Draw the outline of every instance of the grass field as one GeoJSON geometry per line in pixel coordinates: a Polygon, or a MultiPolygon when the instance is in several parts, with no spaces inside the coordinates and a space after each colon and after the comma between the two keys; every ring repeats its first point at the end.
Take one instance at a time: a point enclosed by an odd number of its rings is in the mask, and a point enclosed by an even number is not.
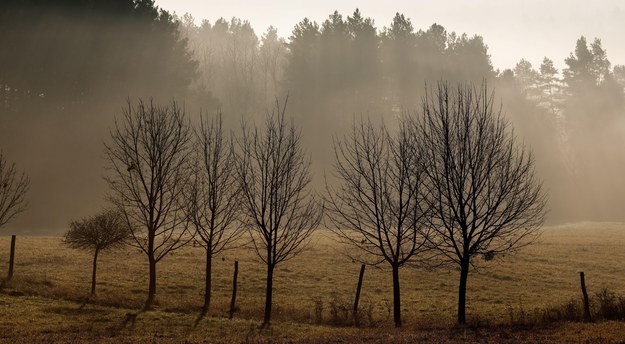
{"type": "MultiPolygon", "coordinates": [[[[403,320],[406,325],[402,330],[392,329],[391,278],[388,267],[366,267],[360,307],[365,329],[340,326],[349,323],[347,311],[353,301],[359,266],[340,253],[345,250],[327,232],[319,231],[314,237],[309,249],[299,256],[278,266],[274,279],[274,325],[269,332],[256,329],[261,319],[264,302],[264,267],[248,249],[233,250],[217,257],[214,263],[214,292],[209,317],[195,325],[203,300],[204,257],[201,247],[187,247],[162,260],[157,267],[157,310],[139,314],[147,293],[147,258],[134,248],[101,255],[98,270],[98,297],[86,305],[81,305],[90,291],[91,255],[65,247],[58,237],[17,237],[14,279],[0,291],[0,340],[13,342],[26,341],[100,341],[165,342],[197,341],[222,342],[312,342],[323,341],[346,342],[541,342],[625,342],[625,323],[608,321],[590,324],[561,322],[520,327],[525,318],[538,317],[549,309],[560,309],[572,299],[580,297],[578,271],[585,271],[588,290],[592,297],[605,288],[621,295],[625,294],[625,223],[581,223],[545,228],[538,242],[514,255],[480,262],[469,278],[468,295],[468,319],[474,326],[454,328],[458,272],[452,268],[441,268],[431,272],[411,266],[401,270],[403,320]],[[233,322],[226,319],[230,298],[234,258],[239,260],[238,311],[233,322]]],[[[0,266],[8,267],[9,237],[0,237],[0,266]]]]}

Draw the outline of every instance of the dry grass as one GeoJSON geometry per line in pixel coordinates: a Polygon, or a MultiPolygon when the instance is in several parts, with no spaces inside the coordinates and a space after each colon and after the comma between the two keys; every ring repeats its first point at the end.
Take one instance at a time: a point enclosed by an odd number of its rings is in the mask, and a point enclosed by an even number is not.
{"type": "MultiPolygon", "coordinates": [[[[246,249],[234,250],[216,258],[214,265],[214,294],[210,315],[197,328],[193,326],[202,304],[204,268],[202,248],[187,247],[166,258],[158,266],[157,295],[159,307],[157,311],[136,315],[136,326],[131,329],[123,321],[142,306],[147,292],[147,264],[145,256],[132,248],[103,256],[99,262],[98,295],[92,304],[78,308],[89,292],[91,255],[64,247],[57,237],[17,237],[15,278],[0,294],[0,340],[50,338],[84,340],[122,337],[141,342],[162,333],[157,341],[200,341],[204,338],[222,338],[224,342],[304,341],[380,342],[397,341],[456,342],[460,341],[499,342],[549,341],[580,342],[588,335],[590,342],[617,342],[625,339],[625,327],[623,322],[605,322],[598,324],[568,323],[527,328],[509,325],[526,323],[524,317],[540,317],[547,309],[561,307],[580,295],[578,271],[584,271],[591,296],[606,288],[620,295],[625,294],[625,274],[621,265],[625,258],[625,224],[584,223],[546,228],[538,243],[512,256],[479,262],[479,269],[470,275],[468,293],[468,316],[471,323],[481,325],[474,329],[453,329],[458,272],[450,268],[433,271],[407,267],[401,271],[403,316],[407,327],[398,332],[391,328],[391,278],[388,268],[366,268],[360,309],[368,329],[361,330],[326,325],[346,322],[347,313],[342,309],[351,307],[359,266],[339,253],[342,249],[323,231],[314,236],[310,249],[297,258],[279,265],[275,275],[274,309],[275,333],[259,332],[255,327],[261,318],[264,301],[264,266],[246,249]],[[235,258],[239,259],[238,321],[228,321],[221,318],[226,315],[230,298],[232,266],[235,258]],[[584,335],[569,335],[581,331],[584,335]]],[[[10,237],[0,237],[0,266],[7,266],[10,237]]]]}

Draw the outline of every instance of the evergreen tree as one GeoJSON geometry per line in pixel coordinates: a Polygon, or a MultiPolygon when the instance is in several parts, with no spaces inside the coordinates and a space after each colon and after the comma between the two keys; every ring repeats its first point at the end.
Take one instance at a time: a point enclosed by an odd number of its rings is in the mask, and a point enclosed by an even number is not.
{"type": "Polygon", "coordinates": [[[540,104],[551,111],[554,114],[558,112],[558,108],[561,104],[562,93],[561,82],[558,76],[558,71],[554,66],[553,61],[546,57],[545,56],[539,69],[538,84],[538,88],[541,99],[540,104]]]}
{"type": "Polygon", "coordinates": [[[517,82],[520,88],[527,96],[532,97],[536,96],[537,91],[536,87],[538,82],[538,74],[533,68],[531,63],[525,59],[521,59],[516,65],[513,71],[517,82]]]}

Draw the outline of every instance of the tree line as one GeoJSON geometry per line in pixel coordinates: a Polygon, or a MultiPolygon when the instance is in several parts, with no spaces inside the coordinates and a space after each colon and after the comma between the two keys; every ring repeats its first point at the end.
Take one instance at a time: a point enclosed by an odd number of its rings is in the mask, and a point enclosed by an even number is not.
{"type": "MultiPolygon", "coordinates": [[[[426,85],[435,85],[439,80],[480,83],[484,80],[496,88],[507,106],[506,115],[540,159],[537,170],[551,191],[551,219],[558,221],[619,218],[618,204],[625,189],[625,184],[599,182],[619,180],[616,172],[625,167],[625,161],[618,152],[621,134],[619,121],[623,118],[625,73],[623,65],[612,65],[600,39],[579,38],[564,61],[566,67],[559,71],[548,57],[537,67],[522,59],[514,68],[499,70],[492,66],[487,43],[482,36],[451,32],[438,22],[426,28],[416,28],[405,14],[398,13],[386,23],[377,23],[357,9],[348,15],[334,11],[320,22],[305,17],[287,34],[270,27],[262,34],[254,31],[252,24],[239,18],[197,21],[190,15],[177,16],[157,7],[152,0],[89,1],[85,0],[9,1],[0,3],[0,44],[11,49],[0,49],[0,111],[5,114],[0,131],[6,138],[17,128],[31,127],[46,120],[63,118],[79,127],[71,130],[61,121],[53,121],[54,129],[68,137],[85,133],[85,140],[101,136],[97,128],[104,127],[125,97],[153,98],[160,102],[174,97],[190,107],[224,112],[229,116],[250,119],[261,109],[272,107],[274,96],[289,94],[289,107],[305,132],[303,139],[317,160],[311,169],[317,177],[332,164],[332,129],[349,132],[352,115],[396,117],[404,110],[418,108],[426,85]],[[82,122],[86,116],[101,125],[86,126],[82,122]]],[[[55,170],[38,165],[30,174],[35,180],[55,170]]],[[[49,212],[40,211],[41,217],[53,221],[49,212]]]]}
{"type": "MultiPolygon", "coordinates": [[[[206,259],[204,315],[209,310],[212,257],[220,251],[238,245],[248,245],[266,266],[266,300],[263,327],[270,326],[274,270],[276,266],[292,258],[305,249],[312,234],[322,223],[336,233],[351,258],[367,264],[390,264],[392,272],[395,327],[402,326],[399,270],[404,266],[430,266],[449,264],[460,268],[457,323],[466,324],[466,288],[470,268],[480,256],[488,260],[514,251],[532,242],[544,220],[546,197],[534,172],[534,159],[530,150],[517,142],[508,122],[494,103],[494,93],[485,85],[441,83],[435,88],[430,88],[420,110],[414,113],[404,113],[394,130],[369,118],[354,119],[350,134],[335,137],[335,161],[324,192],[317,193],[311,185],[310,159],[303,144],[301,131],[287,111],[287,101],[277,102],[260,124],[244,123],[238,135],[224,133],[221,115],[212,118],[204,114],[198,125],[192,125],[187,114],[174,102],[164,106],[149,102],[130,103],[111,129],[111,139],[106,143],[108,198],[118,221],[101,221],[94,217],[71,223],[65,241],[72,246],[94,250],[93,294],[97,254],[111,242],[125,242],[140,249],[147,256],[149,271],[148,296],[144,308],[149,309],[156,301],[157,263],[173,251],[193,241],[199,242],[205,249],[206,259]],[[127,235],[118,236],[122,228],[127,235]]],[[[100,216],[106,220],[111,213],[107,211],[100,216]]]]}
{"type": "Polygon", "coordinates": [[[178,24],[171,14],[155,6],[153,0],[7,0],[0,3],[0,44],[4,47],[0,52],[0,82],[4,106],[11,111],[25,113],[44,107],[47,112],[58,110],[67,111],[99,100],[131,94],[137,96],[184,96],[189,85],[197,73],[197,64],[178,28],[178,24]]]}
{"type": "Polygon", "coordinates": [[[541,158],[537,171],[552,191],[551,205],[553,221],[612,218],[619,218],[618,200],[625,188],[610,171],[620,171],[625,165],[617,147],[621,146],[622,131],[616,132],[625,111],[625,77],[623,65],[612,65],[600,39],[587,40],[584,36],[572,43],[572,52],[564,60],[564,68],[558,69],[552,58],[545,57],[538,67],[523,59],[510,69],[494,69],[488,47],[482,36],[447,31],[444,26],[436,23],[427,28],[415,28],[405,14],[397,13],[388,24],[378,24],[356,9],[351,15],[344,15],[336,11],[320,22],[305,18],[281,39],[274,27],[257,36],[249,22],[236,18],[197,22],[191,15],[181,16],[181,29],[200,64],[199,76],[194,85],[211,90],[218,107],[229,113],[254,115],[249,110],[268,106],[274,94],[289,94],[291,109],[308,134],[305,138],[314,155],[320,157],[314,170],[317,175],[332,164],[332,134],[326,128],[350,132],[350,115],[400,116],[403,110],[420,107],[419,99],[424,96],[424,85],[435,85],[439,80],[480,83],[484,80],[498,89],[498,94],[507,105],[505,115],[514,123],[519,133],[541,158]]]}

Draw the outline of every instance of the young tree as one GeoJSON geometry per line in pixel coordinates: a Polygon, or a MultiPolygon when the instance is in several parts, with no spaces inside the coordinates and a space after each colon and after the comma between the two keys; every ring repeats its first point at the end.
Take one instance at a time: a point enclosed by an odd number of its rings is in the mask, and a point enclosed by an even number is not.
{"type": "Polygon", "coordinates": [[[64,235],[64,243],[74,249],[89,250],[93,251],[93,268],[92,273],[91,296],[95,296],[96,292],[96,280],[97,260],[100,252],[121,247],[130,236],[130,231],[127,223],[122,214],[115,210],[108,209],[96,215],[78,220],[69,222],[70,229],[64,235]]]}
{"type": "Polygon", "coordinates": [[[20,173],[17,170],[14,163],[10,163],[0,150],[0,228],[2,227],[16,216],[26,210],[28,204],[25,198],[30,186],[30,181],[28,177],[24,172],[20,173]]]}
{"type": "Polygon", "coordinates": [[[423,157],[431,195],[429,204],[432,208],[431,225],[436,234],[434,242],[443,255],[460,267],[460,274],[457,321],[461,324],[466,323],[465,309],[467,278],[475,257],[482,254],[488,260],[501,253],[509,253],[532,242],[544,220],[546,198],[542,191],[541,182],[534,176],[534,160],[530,151],[515,142],[515,138],[500,110],[496,111],[493,106],[494,93],[489,94],[485,84],[479,89],[471,85],[461,85],[451,92],[447,84],[441,83],[435,94],[432,90],[424,100],[421,120],[416,126],[416,135],[423,150],[423,157]]]}
{"type": "Polygon", "coordinates": [[[232,227],[240,210],[241,200],[238,182],[236,176],[234,154],[230,143],[223,135],[221,114],[217,119],[210,121],[202,117],[199,130],[195,134],[195,164],[191,180],[185,195],[185,208],[190,222],[194,225],[196,234],[200,237],[202,246],[206,248],[205,296],[203,310],[203,315],[207,312],[210,304],[211,292],[211,281],[212,257],[226,249],[243,233],[242,227],[232,227]]]}
{"type": "Polygon", "coordinates": [[[369,122],[354,123],[351,135],[335,143],[335,171],[339,184],[337,188],[327,186],[328,192],[325,208],[337,233],[342,241],[356,247],[366,255],[362,258],[354,257],[360,261],[375,264],[386,262],[392,267],[393,286],[394,318],[396,328],[402,326],[400,294],[399,269],[428,248],[427,239],[430,229],[426,226],[427,206],[424,198],[426,194],[424,166],[421,160],[415,138],[402,120],[398,132],[391,134],[383,124],[378,130],[369,122]]]}
{"type": "Polygon", "coordinates": [[[129,101],[121,120],[116,120],[111,132],[111,142],[105,145],[108,162],[109,175],[105,178],[111,190],[111,200],[123,214],[129,225],[135,246],[142,250],[147,256],[149,265],[149,291],[145,306],[148,310],[156,299],[156,264],[172,251],[181,247],[192,239],[188,234],[188,225],[183,206],[182,195],[189,171],[191,133],[183,110],[174,102],[167,106],[157,106],[151,102],[147,104],[140,100],[135,108],[129,101]]]}
{"type": "Polygon", "coordinates": [[[277,100],[273,112],[267,115],[264,126],[261,130],[257,128],[250,130],[244,126],[242,136],[238,143],[239,150],[236,169],[243,199],[242,205],[243,223],[249,232],[257,255],[267,267],[265,312],[262,327],[268,327],[270,323],[272,301],[273,273],[276,265],[295,256],[303,250],[310,236],[321,220],[321,210],[308,187],[311,180],[309,169],[310,163],[301,144],[301,135],[292,123],[288,125],[286,117],[286,100],[282,107],[277,100]]]}

